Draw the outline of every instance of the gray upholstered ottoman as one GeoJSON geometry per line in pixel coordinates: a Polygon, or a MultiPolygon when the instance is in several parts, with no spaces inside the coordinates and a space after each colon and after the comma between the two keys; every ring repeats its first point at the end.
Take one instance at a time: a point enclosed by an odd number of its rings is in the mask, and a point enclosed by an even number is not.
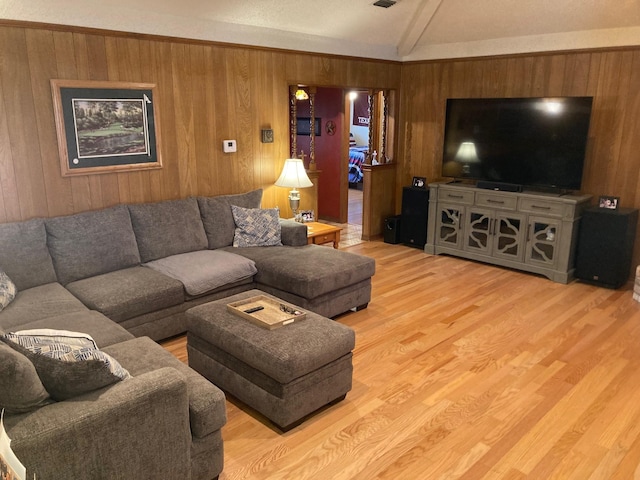
{"type": "Polygon", "coordinates": [[[284,431],[294,427],[319,408],[344,398],[352,384],[352,350],[355,344],[355,335],[352,329],[319,315],[307,311],[306,319],[272,330],[265,329],[227,311],[226,304],[249,297],[267,294],[257,289],[198,306],[187,311],[188,330],[187,341],[189,365],[216,385],[264,415],[284,431]]]}

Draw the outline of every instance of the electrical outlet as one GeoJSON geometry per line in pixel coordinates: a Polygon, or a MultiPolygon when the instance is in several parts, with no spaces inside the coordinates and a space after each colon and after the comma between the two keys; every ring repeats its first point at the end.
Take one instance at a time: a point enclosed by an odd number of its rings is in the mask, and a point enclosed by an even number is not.
{"type": "Polygon", "coordinates": [[[236,140],[223,140],[223,149],[224,153],[233,153],[237,151],[237,149],[236,140]]]}

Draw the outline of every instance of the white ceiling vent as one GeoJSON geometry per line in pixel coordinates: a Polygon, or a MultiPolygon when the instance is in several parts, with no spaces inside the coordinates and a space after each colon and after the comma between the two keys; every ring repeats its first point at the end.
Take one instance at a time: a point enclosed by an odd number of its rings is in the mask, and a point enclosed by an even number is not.
{"type": "Polygon", "coordinates": [[[379,0],[372,4],[375,6],[381,7],[388,8],[396,3],[396,1],[392,0],[379,0]]]}

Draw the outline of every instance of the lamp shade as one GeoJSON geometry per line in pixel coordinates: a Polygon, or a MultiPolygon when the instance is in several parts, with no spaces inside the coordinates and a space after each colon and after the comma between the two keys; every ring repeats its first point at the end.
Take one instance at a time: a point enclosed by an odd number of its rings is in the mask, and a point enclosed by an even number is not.
{"type": "Polygon", "coordinates": [[[462,142],[456,154],[455,159],[457,161],[468,164],[476,163],[480,162],[474,142],[462,142]]]}
{"type": "Polygon", "coordinates": [[[276,186],[294,188],[300,188],[311,187],[313,185],[306,173],[302,159],[286,159],[282,172],[280,176],[275,183],[276,186]]]}
{"type": "Polygon", "coordinates": [[[309,95],[307,93],[304,89],[299,88],[295,93],[295,98],[300,101],[309,99],[309,95]]]}

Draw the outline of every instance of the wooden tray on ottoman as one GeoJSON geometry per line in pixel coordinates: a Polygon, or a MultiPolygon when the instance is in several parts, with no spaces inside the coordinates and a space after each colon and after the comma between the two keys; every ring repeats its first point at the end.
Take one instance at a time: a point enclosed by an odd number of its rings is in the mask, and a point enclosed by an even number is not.
{"type": "Polygon", "coordinates": [[[239,301],[227,304],[227,310],[261,327],[271,330],[293,323],[306,317],[306,313],[293,305],[287,303],[282,301],[261,295],[252,297],[239,301]],[[262,309],[247,314],[247,311],[257,307],[262,307],[262,309]]]}

